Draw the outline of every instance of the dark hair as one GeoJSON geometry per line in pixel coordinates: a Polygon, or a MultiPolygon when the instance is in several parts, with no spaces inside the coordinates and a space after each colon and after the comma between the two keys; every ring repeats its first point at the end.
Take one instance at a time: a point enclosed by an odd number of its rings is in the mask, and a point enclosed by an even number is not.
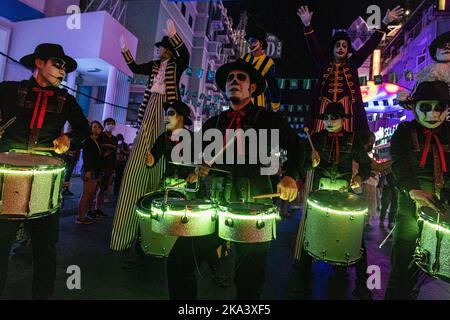
{"type": "Polygon", "coordinates": [[[118,133],[116,137],[117,139],[118,140],[124,140],[124,136],[123,135],[119,133],[119,135],[118,133]]]}
{"type": "Polygon", "coordinates": [[[116,121],[112,118],[107,118],[103,121],[103,125],[106,125],[107,122],[114,122],[112,123],[116,124],[116,121]]]}
{"type": "Polygon", "coordinates": [[[36,71],[37,68],[36,61],[38,59],[42,60],[44,63],[45,65],[49,59],[50,58],[47,58],[35,57],[34,61],[34,65],[33,72],[36,71]]]}
{"type": "Polygon", "coordinates": [[[91,130],[94,123],[95,125],[95,123],[99,125],[101,128],[103,132],[104,127],[103,129],[103,126],[99,121],[95,120],[90,123],[91,130]]]}

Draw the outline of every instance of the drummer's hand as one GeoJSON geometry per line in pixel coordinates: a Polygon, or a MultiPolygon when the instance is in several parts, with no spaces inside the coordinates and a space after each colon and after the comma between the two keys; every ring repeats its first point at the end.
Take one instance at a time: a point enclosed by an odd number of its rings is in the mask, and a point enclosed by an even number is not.
{"type": "Polygon", "coordinates": [[[440,207],[440,206],[437,202],[435,197],[433,193],[418,189],[414,189],[408,192],[412,200],[415,201],[418,207],[429,207],[436,211],[441,212],[440,207]]]}
{"type": "Polygon", "coordinates": [[[210,166],[206,164],[203,164],[199,167],[198,174],[201,177],[206,177],[208,175],[211,168],[210,166]]]}
{"type": "Polygon", "coordinates": [[[155,161],[154,157],[150,151],[146,154],[146,165],[149,166],[153,166],[155,162],[155,161]]]}
{"type": "Polygon", "coordinates": [[[189,183],[193,183],[197,182],[198,178],[198,175],[195,173],[190,173],[186,179],[186,182],[189,183]]]}
{"type": "Polygon", "coordinates": [[[315,150],[314,149],[311,153],[312,164],[313,168],[317,167],[320,163],[320,157],[319,153],[315,150]]]}
{"type": "Polygon", "coordinates": [[[87,171],[86,173],[85,171],[84,178],[83,180],[87,182],[88,182],[92,179],[92,175],[91,171],[87,171]]]}
{"type": "Polygon", "coordinates": [[[294,201],[296,199],[298,190],[296,181],[291,177],[287,176],[286,176],[281,179],[277,186],[277,192],[280,193],[280,198],[283,200],[287,200],[290,202],[294,201]]]}
{"type": "Polygon", "coordinates": [[[358,175],[357,175],[353,177],[350,184],[350,188],[352,189],[356,189],[360,188],[362,184],[362,180],[360,176],[358,175]]]}
{"type": "Polygon", "coordinates": [[[55,148],[55,152],[58,154],[62,154],[68,151],[70,147],[70,140],[68,136],[64,134],[62,135],[53,141],[54,146],[55,148]]]}

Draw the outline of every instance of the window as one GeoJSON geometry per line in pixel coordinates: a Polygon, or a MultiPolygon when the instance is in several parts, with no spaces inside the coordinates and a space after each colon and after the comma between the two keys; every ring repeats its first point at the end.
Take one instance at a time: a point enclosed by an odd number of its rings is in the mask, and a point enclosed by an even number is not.
{"type": "Polygon", "coordinates": [[[189,25],[192,29],[193,25],[193,20],[192,16],[189,15],[189,25]]]}
{"type": "Polygon", "coordinates": [[[182,2],[181,12],[184,17],[186,13],[186,5],[183,3],[182,2]]]}

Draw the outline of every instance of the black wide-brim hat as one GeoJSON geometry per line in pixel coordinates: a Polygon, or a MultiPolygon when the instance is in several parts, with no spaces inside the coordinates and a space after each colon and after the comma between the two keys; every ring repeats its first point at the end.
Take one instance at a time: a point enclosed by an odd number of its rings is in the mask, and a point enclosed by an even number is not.
{"type": "Polygon", "coordinates": [[[180,101],[176,101],[172,103],[166,102],[163,106],[166,111],[171,107],[172,108],[178,113],[176,114],[182,115],[184,118],[184,125],[191,125],[193,124],[190,118],[191,113],[191,109],[184,103],[180,101]]]}
{"type": "Polygon", "coordinates": [[[430,44],[429,49],[430,56],[431,56],[433,60],[437,61],[436,56],[437,49],[441,44],[446,42],[450,42],[450,31],[444,33],[439,36],[430,44]]]}
{"type": "Polygon", "coordinates": [[[426,81],[418,84],[411,96],[407,100],[399,102],[402,107],[409,110],[413,109],[416,102],[422,100],[433,100],[444,101],[450,104],[450,96],[449,87],[446,82],[442,81],[426,81]]]}
{"type": "Polygon", "coordinates": [[[334,34],[331,41],[330,46],[331,51],[332,51],[337,41],[341,40],[345,40],[347,42],[348,46],[348,53],[353,53],[357,51],[353,48],[350,36],[345,32],[343,31],[339,31],[334,34]]]}
{"type": "Polygon", "coordinates": [[[26,55],[20,59],[20,63],[29,69],[33,70],[35,67],[35,59],[40,58],[38,59],[46,60],[50,58],[58,58],[64,60],[66,64],[65,63],[66,69],[66,73],[74,72],[77,68],[77,62],[71,57],[66,55],[61,45],[49,43],[43,43],[38,45],[35,49],[33,54],[26,55]]]}
{"type": "Polygon", "coordinates": [[[251,83],[257,83],[257,88],[253,94],[254,98],[255,97],[263,93],[266,89],[267,84],[265,79],[260,72],[257,71],[253,66],[253,65],[241,59],[237,60],[223,65],[217,70],[215,78],[217,84],[220,90],[224,92],[226,91],[226,80],[230,72],[234,70],[239,70],[244,72],[248,74],[250,78],[251,83]]]}
{"type": "Polygon", "coordinates": [[[262,49],[264,50],[268,47],[267,38],[267,32],[261,28],[257,27],[254,28],[249,30],[246,35],[245,37],[246,41],[249,41],[250,38],[255,38],[261,41],[262,43],[262,49]]]}
{"type": "Polygon", "coordinates": [[[318,114],[318,119],[321,120],[323,120],[325,115],[338,115],[342,118],[350,118],[350,116],[349,114],[345,114],[345,110],[343,105],[341,103],[337,102],[332,102],[327,105],[323,113],[319,115],[318,114]]]}
{"type": "Polygon", "coordinates": [[[170,41],[168,36],[164,36],[160,42],[155,43],[155,46],[159,48],[159,47],[163,47],[170,50],[174,55],[176,52],[175,48],[173,46],[170,41]]]}

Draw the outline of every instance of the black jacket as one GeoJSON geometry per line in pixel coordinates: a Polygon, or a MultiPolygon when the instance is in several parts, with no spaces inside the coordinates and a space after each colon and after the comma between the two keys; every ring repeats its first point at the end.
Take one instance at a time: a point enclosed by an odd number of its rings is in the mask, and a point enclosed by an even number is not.
{"type": "Polygon", "coordinates": [[[98,142],[96,143],[92,137],[88,137],[83,143],[83,168],[84,172],[93,172],[97,177],[100,173],[102,168],[102,153],[98,142]]]}
{"type": "Polygon", "coordinates": [[[18,82],[7,81],[0,83],[0,97],[1,125],[5,124],[8,120],[15,116],[18,118],[11,126],[6,129],[0,142],[0,152],[5,152],[11,149],[28,149],[29,145],[29,136],[31,132],[30,125],[34,111],[38,94],[32,88],[38,88],[52,91],[54,95],[49,97],[42,127],[40,130],[36,146],[43,147],[53,147],[53,140],[61,135],[65,122],[68,121],[73,131],[68,134],[73,144],[79,144],[90,135],[89,124],[80,107],[73,96],[68,94],[66,90],[53,87],[41,88],[33,77],[26,81],[18,82]]]}

